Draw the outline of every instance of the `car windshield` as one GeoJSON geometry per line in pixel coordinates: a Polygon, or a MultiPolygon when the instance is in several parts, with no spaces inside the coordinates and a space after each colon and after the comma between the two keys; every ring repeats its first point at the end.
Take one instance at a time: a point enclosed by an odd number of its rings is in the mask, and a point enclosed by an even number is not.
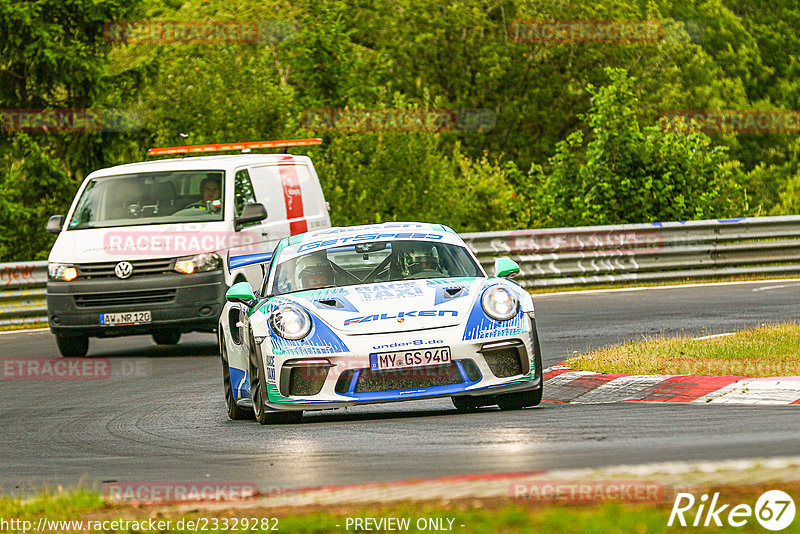
{"type": "Polygon", "coordinates": [[[276,295],[311,289],[335,286],[345,286],[376,282],[385,282],[425,278],[470,277],[483,276],[480,268],[464,248],[457,245],[424,241],[371,242],[313,251],[307,254],[290,258],[277,264],[271,294],[276,295]]]}
{"type": "Polygon", "coordinates": [[[219,221],[223,219],[223,201],[224,171],[175,171],[167,172],[129,174],[94,178],[89,181],[79,199],[72,217],[67,226],[68,230],[94,228],[209,221],[219,221]]]}

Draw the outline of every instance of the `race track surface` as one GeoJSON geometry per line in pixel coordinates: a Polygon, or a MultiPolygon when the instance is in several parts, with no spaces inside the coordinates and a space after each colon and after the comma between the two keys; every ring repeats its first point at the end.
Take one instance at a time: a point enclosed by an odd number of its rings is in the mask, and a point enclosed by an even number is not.
{"type": "MultiPolygon", "coordinates": [[[[800,434],[797,407],[779,407],[643,404],[565,405],[544,403],[539,407],[513,413],[489,409],[473,414],[457,414],[448,399],[376,405],[329,412],[309,413],[301,425],[263,427],[252,421],[230,422],[225,415],[219,361],[211,334],[185,336],[179,347],[156,347],[148,336],[91,341],[90,357],[108,357],[113,369],[109,379],[74,381],[0,381],[0,489],[35,488],[43,483],[100,485],[109,481],[232,481],[257,483],[262,491],[313,486],[442,476],[481,472],[528,471],[679,460],[704,460],[796,455],[800,434]]],[[[782,281],[575,294],[549,294],[534,297],[545,365],[561,362],[572,353],[645,335],[712,334],[747,328],[767,322],[800,320],[800,281],[782,281]]],[[[54,357],[59,355],[50,332],[0,334],[0,357],[54,357]]]]}

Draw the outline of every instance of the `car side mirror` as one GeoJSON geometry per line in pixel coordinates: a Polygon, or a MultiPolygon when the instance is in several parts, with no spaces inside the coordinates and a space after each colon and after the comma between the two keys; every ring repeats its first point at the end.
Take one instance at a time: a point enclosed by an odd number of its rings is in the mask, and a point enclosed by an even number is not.
{"type": "Polygon", "coordinates": [[[494,271],[496,277],[512,278],[520,273],[520,268],[517,263],[509,258],[502,257],[495,259],[494,265],[494,271]]]}
{"type": "Polygon", "coordinates": [[[240,230],[242,225],[247,223],[260,221],[266,219],[268,215],[265,206],[260,203],[248,203],[243,206],[241,214],[234,219],[236,232],[240,230]]]}
{"type": "Polygon", "coordinates": [[[250,307],[255,303],[256,299],[254,292],[248,282],[239,282],[230,287],[227,291],[225,296],[227,301],[236,303],[240,303],[250,307]]]}
{"type": "Polygon", "coordinates": [[[46,227],[47,232],[55,234],[59,234],[62,230],[65,218],[65,215],[53,215],[48,219],[46,227]]]}

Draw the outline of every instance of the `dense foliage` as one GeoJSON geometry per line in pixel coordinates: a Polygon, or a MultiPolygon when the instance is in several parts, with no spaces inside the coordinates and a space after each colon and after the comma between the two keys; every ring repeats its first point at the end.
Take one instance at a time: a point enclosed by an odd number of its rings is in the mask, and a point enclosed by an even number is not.
{"type": "Polygon", "coordinates": [[[790,0],[765,3],[748,0],[616,0],[608,2],[555,3],[544,0],[378,0],[371,2],[328,0],[161,0],[0,0],[0,109],[118,108],[138,119],[122,131],[22,132],[0,128],[0,261],[46,257],[52,238],[42,231],[48,214],[64,213],[81,179],[94,168],[143,159],[148,146],[321,135],[323,147],[296,151],[310,154],[316,163],[335,225],[409,219],[439,221],[465,231],[796,213],[800,204],[800,144],[793,133],[708,133],[659,125],[659,113],[669,109],[799,109],[800,6],[790,0]],[[373,109],[481,110],[495,119],[482,130],[461,122],[455,131],[356,131],[318,130],[303,121],[304,111],[324,108],[373,109]],[[103,37],[105,22],[147,19],[181,21],[249,21],[259,24],[258,42],[213,44],[113,44],[103,37]],[[513,38],[515,20],[661,20],[664,37],[654,42],[519,43],[513,38]]]}

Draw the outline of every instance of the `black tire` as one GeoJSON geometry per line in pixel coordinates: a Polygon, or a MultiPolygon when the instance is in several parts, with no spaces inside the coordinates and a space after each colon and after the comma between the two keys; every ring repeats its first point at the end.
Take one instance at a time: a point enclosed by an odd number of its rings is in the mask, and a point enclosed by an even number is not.
{"type": "Polygon", "coordinates": [[[298,423],[302,421],[302,410],[295,411],[277,412],[269,410],[266,406],[267,399],[266,384],[260,350],[256,345],[251,332],[250,331],[249,336],[250,355],[249,359],[250,363],[250,387],[253,404],[253,411],[256,419],[261,425],[278,424],[298,423]]]}
{"type": "Polygon", "coordinates": [[[501,410],[518,410],[527,407],[539,405],[542,398],[542,388],[540,387],[533,390],[499,395],[496,400],[497,404],[501,410]]]}
{"type": "Polygon", "coordinates": [[[237,405],[233,397],[232,386],[230,378],[230,370],[228,360],[225,353],[224,344],[220,341],[220,357],[222,364],[223,385],[228,417],[233,420],[251,420],[255,418],[253,410],[249,408],[244,408],[237,405]]]}
{"type": "Polygon", "coordinates": [[[63,357],[85,357],[88,352],[89,344],[89,338],[85,335],[75,335],[55,334],[56,341],[59,351],[63,357]]]}
{"type": "Polygon", "coordinates": [[[481,406],[477,398],[468,396],[457,396],[455,397],[451,397],[451,400],[454,406],[459,412],[465,413],[474,412],[481,406]]]}
{"type": "Polygon", "coordinates": [[[181,337],[181,332],[178,330],[165,330],[163,331],[159,331],[153,332],[152,337],[156,344],[161,345],[174,345],[178,343],[181,337]]]}

